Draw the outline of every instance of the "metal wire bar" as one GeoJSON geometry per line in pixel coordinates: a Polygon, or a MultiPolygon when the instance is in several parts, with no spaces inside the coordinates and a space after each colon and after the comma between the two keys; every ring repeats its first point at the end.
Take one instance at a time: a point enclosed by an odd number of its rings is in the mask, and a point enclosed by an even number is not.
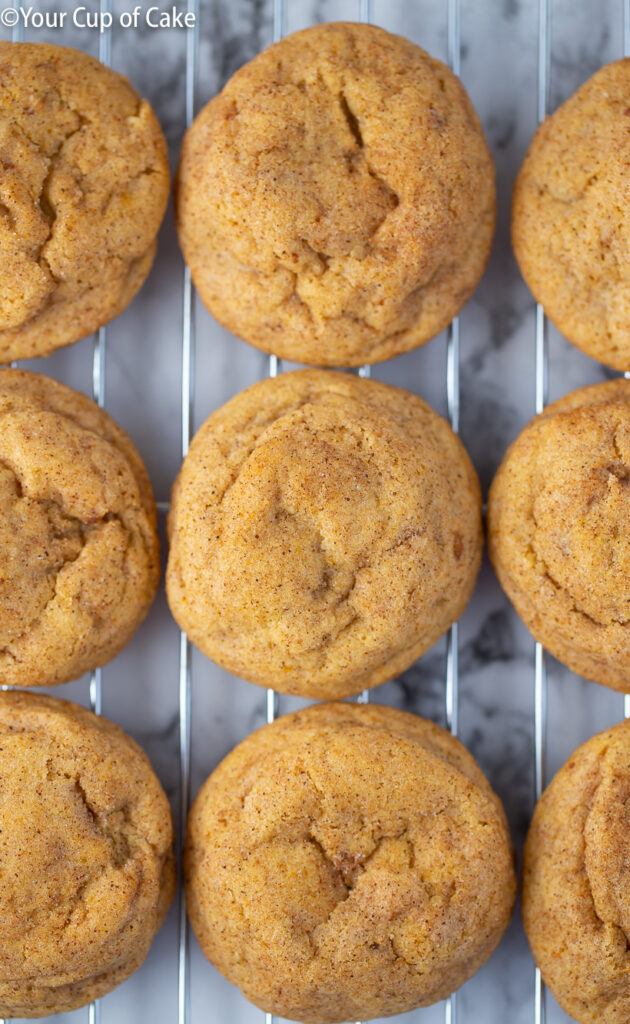
{"type": "MultiPolygon", "coordinates": [[[[547,714],[547,677],[545,652],[541,644],[537,642],[535,648],[534,693],[534,794],[536,803],[541,796],[545,783],[546,728],[547,714]]],[[[538,66],[537,89],[537,119],[539,124],[545,120],[549,107],[550,67],[550,42],[551,38],[550,23],[550,0],[538,0],[538,66]]],[[[536,309],[535,332],[535,410],[538,415],[543,411],[548,401],[549,361],[547,320],[542,307],[538,302],[536,309]]],[[[534,984],[534,1024],[544,1024],[546,1017],[546,992],[540,970],[536,965],[534,984]]]]}
{"type": "Polygon", "coordinates": [[[275,44],[286,35],[287,21],[287,7],[286,0],[273,0],[272,23],[272,39],[275,44]]]}
{"type": "MultiPolygon", "coordinates": [[[[11,35],[13,43],[22,42],[23,38],[23,29],[20,19],[12,29],[11,35]]],[[[12,9],[19,12],[20,4],[20,0],[12,0],[12,9]]],[[[0,1024],[11,1024],[11,1021],[7,1018],[0,1018],[0,1024]]],[[[0,689],[3,691],[10,689],[10,686],[3,685],[0,689]]],[[[10,365],[12,369],[17,365],[14,361],[10,365]]],[[[99,1024],[96,1020],[93,1024],[99,1024]]]]}
{"type": "MultiPolygon", "coordinates": [[[[359,0],[359,20],[361,23],[370,24],[373,18],[373,7],[372,0],[359,0]]],[[[358,368],[358,376],[363,379],[371,379],[371,364],[364,364],[358,368]]],[[[368,704],[370,699],[370,693],[368,688],[361,691],[357,698],[357,703],[362,704],[368,704]]],[[[362,1022],[356,1022],[356,1024],[362,1024],[362,1022]]]]}
{"type": "MultiPolygon", "coordinates": [[[[459,724],[459,627],[456,621],[450,628],[447,635],[445,693],[445,713],[446,725],[452,735],[457,736],[459,724]]],[[[460,322],[457,316],[452,322],[447,332],[446,377],[447,405],[449,420],[453,431],[459,433],[460,405],[460,322]]],[[[447,0],[447,61],[454,74],[460,76],[461,60],[461,0],[447,0]]],[[[453,992],[444,1003],[444,1024],[457,1024],[457,993],[453,992]]]]}
{"type": "MultiPolygon", "coordinates": [[[[13,43],[21,42],[23,38],[23,29],[20,19],[12,29],[11,35],[13,43]]],[[[19,11],[20,4],[20,0],[13,0],[12,5],[13,10],[19,11]]],[[[11,1021],[7,1018],[0,1018],[0,1024],[11,1024],[11,1021]]],[[[2,691],[6,691],[10,688],[4,684],[1,688],[2,691]]],[[[9,365],[13,368],[16,364],[13,362],[9,365]]],[[[92,1024],[99,1024],[96,1021],[92,1024]]]]}
{"type": "MultiPolygon", "coordinates": [[[[622,0],[622,25],[623,57],[630,57],[630,0],[622,0]]],[[[630,718],[630,694],[624,694],[623,708],[624,718],[630,718]]],[[[626,378],[630,378],[630,371],[626,371],[624,375],[626,378]]]]}
{"type": "MultiPolygon", "coordinates": [[[[373,7],[372,0],[359,0],[359,19],[360,23],[371,24],[373,16],[373,7]]],[[[371,364],[364,364],[358,368],[358,376],[363,379],[371,379],[371,364]]],[[[368,689],[363,689],[357,698],[357,703],[364,704],[369,703],[370,695],[368,689]]]]}
{"type": "MultiPolygon", "coordinates": [[[[189,932],[182,878],[182,854],[190,797],[191,735],[191,646],[183,630],[180,635],[179,670],[179,753],[180,775],[180,833],[179,866],[180,874],[178,964],[178,1024],[188,1024],[190,1017],[190,985],[189,932]]],[[[182,460],[188,454],[194,419],[194,301],[192,280],[189,268],[185,267],[183,285],[181,366],[181,450],[182,460]]],[[[185,124],[188,129],[192,123],[195,112],[196,78],[199,35],[199,0],[187,0],[187,13],[191,15],[192,24],[186,32],[185,124]]]]}
{"type": "MultiPolygon", "coordinates": [[[[23,42],[23,26],[21,16],[12,29],[12,42],[23,42]]],[[[20,12],[21,0],[12,0],[12,7],[14,11],[20,12]]]]}
{"type": "MultiPolygon", "coordinates": [[[[273,0],[272,19],[272,39],[274,43],[280,41],[286,33],[287,21],[287,9],[286,0],[273,0]]],[[[272,687],[266,690],[266,721],[268,725],[274,722],[278,714],[278,696],[272,687]]],[[[268,357],[268,376],[275,379],[282,371],[281,360],[273,354],[268,357]]],[[[274,1024],[275,1018],[273,1014],[266,1012],[265,1017],[265,1024],[274,1024]]]]}
{"type": "Polygon", "coordinates": [[[370,24],[373,19],[373,0],[359,0],[359,22],[370,24]]]}
{"type": "MultiPolygon", "coordinates": [[[[458,658],[459,640],[458,623],[454,623],[449,630],[447,639],[445,701],[446,724],[453,735],[457,735],[459,722],[459,662],[458,658]]],[[[455,432],[459,432],[460,394],[460,349],[459,318],[455,318],[449,328],[447,335],[447,404],[450,423],[455,432]]],[[[456,75],[460,75],[461,49],[460,0],[448,0],[447,17],[447,57],[449,65],[456,75]]],[[[457,993],[452,993],[445,1003],[444,1024],[455,1024],[457,1017],[457,993]]]]}
{"type": "MultiPolygon", "coordinates": [[[[105,405],[106,370],[107,334],[106,326],[102,326],[95,336],[93,344],[92,375],[92,398],[103,409],[105,405]]],[[[89,697],[91,710],[99,716],[102,712],[102,671],[100,667],[90,672],[89,689],[89,697]]],[[[110,24],[99,36],[99,60],[106,66],[111,66],[111,54],[112,32],[110,24]]],[[[88,1024],[100,1024],[101,1017],[100,1006],[100,1001],[96,1000],[88,1005],[88,1024]]],[[[111,15],[111,0],[100,0],[100,15],[111,15]]]]}
{"type": "MultiPolygon", "coordinates": [[[[286,33],[286,25],[287,17],[286,0],[273,0],[272,23],[272,37],[274,42],[278,42],[286,33]]],[[[269,725],[275,720],[278,712],[278,697],[273,688],[268,688],[266,692],[266,720],[269,725]]],[[[268,356],[268,376],[275,379],[282,371],[281,361],[276,355],[272,354],[268,356]]],[[[269,1024],[274,1020],[272,1015],[266,1013],[266,1019],[269,1024]]]]}
{"type": "MultiPolygon", "coordinates": [[[[536,758],[535,773],[536,800],[540,795],[544,782],[544,721],[546,710],[546,678],[544,652],[538,643],[536,649],[535,751],[536,758]]],[[[550,51],[550,0],[539,0],[538,53],[538,118],[540,124],[545,118],[548,110],[550,51]]],[[[548,390],[549,364],[547,319],[541,305],[537,303],[536,312],[535,343],[536,374],[535,385],[535,409],[537,414],[542,412],[548,401],[548,390]]]]}

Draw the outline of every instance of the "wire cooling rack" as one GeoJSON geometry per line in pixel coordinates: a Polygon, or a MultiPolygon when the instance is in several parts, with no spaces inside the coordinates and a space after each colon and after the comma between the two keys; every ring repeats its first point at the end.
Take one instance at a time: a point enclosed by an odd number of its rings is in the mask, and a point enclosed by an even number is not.
{"type": "MultiPolygon", "coordinates": [[[[179,837],[183,837],[191,794],[192,650],[183,632],[178,639],[178,715],[177,720],[179,837]]],[[[186,456],[195,423],[195,296],[188,268],[183,271],[180,365],[181,373],[180,416],[181,458],[186,456]]],[[[533,776],[536,800],[545,785],[548,692],[546,655],[538,643],[534,647],[532,699],[533,741],[533,776]]],[[[175,1014],[165,1011],[163,1016],[151,1015],[151,1021],[193,1024],[191,1009],[191,945],[181,888],[177,908],[177,998],[175,1014]]],[[[195,24],[185,32],[185,124],[189,127],[198,109],[197,85],[200,45],[204,38],[203,14],[207,14],[206,4],[201,9],[199,0],[186,0],[187,11],[195,24]]],[[[537,121],[543,120],[550,106],[550,63],[552,32],[553,0],[537,0],[537,121]]],[[[442,696],[444,722],[454,735],[458,735],[459,709],[459,631],[457,623],[451,627],[446,639],[442,696]]],[[[446,332],[444,366],[447,413],[454,430],[458,432],[460,413],[460,321],[457,317],[446,332]]],[[[541,412],[547,402],[549,389],[549,328],[541,306],[535,312],[534,365],[535,394],[531,412],[541,412]]],[[[433,11],[433,17],[444,21],[447,60],[455,74],[460,74],[461,44],[461,5],[466,0],[443,0],[433,11]]],[[[89,390],[97,404],[104,406],[107,363],[107,328],[102,328],[92,341],[89,390]]],[[[538,970],[526,965],[524,969],[532,972],[534,988],[531,1019],[537,1024],[546,1024],[548,999],[538,970]]],[[[439,1013],[444,1024],[481,1024],[496,1017],[470,1017],[459,1008],[456,994],[444,1002],[439,1013]]],[[[290,0],[272,0],[272,39],[277,42],[286,32],[290,0]]],[[[374,15],[372,0],[348,0],[342,16],[370,23],[374,15]]],[[[87,702],[97,714],[102,710],[102,671],[97,669],[87,680],[87,702]]],[[[630,54],[630,0],[620,0],[619,22],[624,54],[630,54]]],[[[108,27],[99,36],[98,57],[104,64],[111,63],[112,31],[108,27]]],[[[71,1017],[93,1024],[101,1023],[101,1005],[97,1001],[71,1017]]],[[[272,690],[266,691],[265,718],[271,723],[279,712],[279,696],[272,690]]],[[[279,1024],[277,1019],[252,1007],[238,1018],[242,1020],[279,1024]]],[[[264,371],[271,377],[284,371],[279,358],[270,355],[264,371]]],[[[228,1018],[216,1016],[211,1007],[205,1020],[218,1024],[233,1024],[228,1018]]],[[[379,367],[362,366],[358,371],[360,377],[379,376],[379,367]]],[[[100,0],[100,15],[112,14],[112,0],[100,0]]],[[[141,1004],[128,1020],[146,1021],[141,1004]]],[[[23,39],[20,23],[11,32],[14,42],[23,39]]],[[[624,697],[623,714],[630,718],[630,697],[624,697]]],[[[261,4],[253,0],[250,11],[256,19],[261,4]]],[[[168,501],[157,502],[161,514],[168,510],[168,501]]],[[[366,691],[357,700],[368,701],[366,691]]],[[[125,70],[134,78],[133,66],[125,70]]],[[[14,9],[19,9],[19,0],[13,0],[14,9]]],[[[57,688],[55,696],[67,695],[57,688]]],[[[327,17],[337,17],[332,8],[327,17]]]]}

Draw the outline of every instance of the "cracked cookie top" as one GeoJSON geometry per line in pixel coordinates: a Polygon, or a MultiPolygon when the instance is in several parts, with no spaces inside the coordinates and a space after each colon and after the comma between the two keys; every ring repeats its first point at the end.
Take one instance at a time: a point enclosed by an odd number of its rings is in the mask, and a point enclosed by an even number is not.
{"type": "Polygon", "coordinates": [[[627,170],[630,159],[630,58],[602,67],[537,130],[519,173],[514,190],[512,231],[515,254],[525,281],[552,321],[568,340],[591,356],[619,370],[630,370],[630,208],[627,170]]]}
{"type": "Polygon", "coordinates": [[[88,335],[120,313],[127,306],[143,282],[152,264],[156,237],[168,200],[169,178],[166,143],[150,105],[141,99],[126,79],[80,51],[46,44],[0,43],[0,363],[45,354],[88,335]]]}
{"type": "Polygon", "coordinates": [[[0,369],[0,684],[27,686],[65,682],[110,660],[125,646],[144,617],[155,594],[159,577],[159,550],[156,529],[156,512],[147,472],[129,437],[90,399],[46,377],[24,371],[0,369]]]}
{"type": "Polygon", "coordinates": [[[626,721],[596,736],[575,751],[545,791],[536,808],[525,847],[523,882],[523,921],[533,953],[545,981],[564,1010],[580,1024],[613,1024],[630,1019],[630,894],[627,880],[628,836],[630,832],[630,722],[626,721]]]}
{"type": "Polygon", "coordinates": [[[339,703],[313,706],[261,728],[233,750],[203,785],[190,813],[185,859],[186,906],[202,950],[224,975],[265,1011],[310,1024],[368,1019],[401,1013],[442,999],[469,978],[490,955],[508,924],[516,890],[511,844],[502,807],[472,756],[446,731],[423,718],[382,706],[339,703]]]}
{"type": "Polygon", "coordinates": [[[144,752],[119,727],[74,704],[34,694],[4,692],[0,694],[0,862],[0,918],[3,922],[0,949],[0,1016],[5,1017],[34,1017],[69,1011],[105,994],[140,966],[167,911],[175,890],[172,824],[168,802],[144,752]]]}
{"type": "Polygon", "coordinates": [[[169,524],[171,545],[167,575],[168,598],[174,617],[198,647],[222,666],[248,680],[286,692],[326,698],[351,694],[395,676],[429,648],[461,613],[474,587],[482,546],[479,485],[466,451],[446,421],[416,396],[382,383],[330,371],[302,370],[254,384],[213,414],[196,434],[173,490],[169,524]]]}
{"type": "Polygon", "coordinates": [[[494,168],[478,118],[459,80],[441,63],[410,42],[374,26],[339,23],[313,27],[283,39],[242,67],[198,116],[184,140],[178,177],[176,204],[180,243],[203,301],[220,322],[252,344],[286,358],[316,365],[355,365],[383,360],[426,342],[445,327],[467,301],[483,272],[493,237],[495,209],[494,168]]]}
{"type": "Polygon", "coordinates": [[[630,692],[630,539],[627,526],[630,519],[630,381],[618,380],[581,389],[553,404],[529,424],[509,449],[490,490],[488,516],[490,555],[502,585],[533,635],[570,668],[589,679],[630,692]]]}

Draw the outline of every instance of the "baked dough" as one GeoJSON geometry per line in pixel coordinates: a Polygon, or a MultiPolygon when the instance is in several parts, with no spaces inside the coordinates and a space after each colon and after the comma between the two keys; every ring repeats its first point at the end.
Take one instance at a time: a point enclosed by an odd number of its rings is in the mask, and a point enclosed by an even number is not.
{"type": "Polygon", "coordinates": [[[524,279],[555,325],[572,343],[592,357],[619,370],[630,370],[630,208],[627,170],[630,159],[630,58],[603,66],[538,129],[519,172],[514,191],[512,229],[514,249],[524,279]]]}
{"type": "Polygon", "coordinates": [[[525,847],[523,886],[523,919],[533,954],[545,981],[564,1010],[580,1024],[620,1024],[630,1019],[630,976],[628,970],[628,947],[630,940],[630,897],[627,881],[627,855],[630,830],[630,721],[626,721],[592,738],[572,754],[543,795],[536,808],[525,847]]]}
{"type": "Polygon", "coordinates": [[[156,592],[160,573],[155,504],[146,470],[130,438],[88,397],[46,377],[21,370],[0,369],[0,684],[26,686],[62,683],[111,660],[129,641],[146,614],[156,592]]]}
{"type": "Polygon", "coordinates": [[[447,67],[404,38],[367,24],[322,24],[286,37],[243,66],[196,118],[183,143],[176,194],[176,210],[180,242],[195,283],[206,306],[224,326],[257,347],[298,362],[327,366],[380,362],[424,343],[442,330],[469,299],[484,271],[493,238],[495,211],[494,166],[477,116],[461,83],[447,67]]]}
{"type": "Polygon", "coordinates": [[[315,1024],[372,1019],[403,1012],[441,1000],[468,979],[491,954],[509,922],[516,888],[511,844],[502,807],[472,756],[446,731],[424,719],[386,707],[340,703],[313,706],[261,728],[232,751],[203,786],[190,812],[185,861],[187,908],[201,948],[215,966],[255,1004],[278,1017],[315,1024]]]}
{"type": "Polygon", "coordinates": [[[621,379],[580,389],[555,402],[529,424],[510,447],[492,485],[488,505],[488,540],[490,557],[504,589],[533,635],[555,656],[583,677],[630,693],[630,539],[630,381],[621,379]]]}
{"type": "Polygon", "coordinates": [[[123,311],[141,286],[154,260],[156,237],[168,200],[169,174],[166,142],[150,105],[140,98],[127,79],[80,51],[43,43],[27,44],[0,42],[0,364],[46,354],[92,333],[123,311]]]}
{"type": "Polygon", "coordinates": [[[462,612],[472,592],[480,562],[482,544],[480,492],[477,477],[464,448],[446,421],[416,396],[385,384],[331,371],[302,370],[254,384],[213,414],[196,434],[173,490],[169,518],[170,549],[166,590],[173,615],[194,643],[224,668],[251,681],[289,693],[325,698],[352,694],[396,676],[430,648],[462,612]]]}
{"type": "Polygon", "coordinates": [[[38,1017],[73,1010],[110,991],[141,965],[173,899],[176,881],[173,848],[173,831],[168,801],[142,749],[116,725],[72,703],[20,692],[0,692],[0,863],[0,918],[3,926],[0,947],[0,1016],[8,1018],[38,1017]]]}

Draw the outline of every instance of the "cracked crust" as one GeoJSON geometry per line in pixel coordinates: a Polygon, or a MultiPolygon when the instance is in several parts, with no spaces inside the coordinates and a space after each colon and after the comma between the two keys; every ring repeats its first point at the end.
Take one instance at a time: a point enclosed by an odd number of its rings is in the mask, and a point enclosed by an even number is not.
{"type": "Polygon", "coordinates": [[[73,1010],[110,991],[141,965],[169,907],[175,890],[172,822],[168,802],[143,750],[116,725],[74,704],[34,694],[4,692],[0,694],[0,862],[0,918],[3,922],[0,949],[0,1016],[9,1018],[36,1017],[73,1010]]]}
{"type": "Polygon", "coordinates": [[[461,84],[448,68],[405,39],[372,26],[344,23],[317,26],[287,37],[241,68],[199,115],[184,139],[176,193],[176,209],[180,242],[203,301],[220,322],[253,345],[295,361],[328,366],[379,362],[424,343],[445,327],[470,297],[484,270],[493,237],[495,210],[494,169],[478,118],[461,84]]]}
{"type": "Polygon", "coordinates": [[[630,901],[627,880],[627,855],[630,826],[630,722],[625,721],[583,744],[560,770],[537,804],[525,847],[523,885],[523,920],[532,951],[545,981],[563,1008],[580,1024],[619,1024],[630,1019],[630,901]]]}
{"type": "Polygon", "coordinates": [[[628,269],[630,258],[630,206],[628,202],[627,169],[630,158],[630,58],[603,67],[538,128],[520,171],[514,189],[512,227],[514,250],[525,281],[558,329],[575,345],[594,358],[620,370],[630,370],[630,287],[628,269]]]}
{"type": "Polygon", "coordinates": [[[488,959],[508,924],[516,891],[512,851],[503,808],[470,753],[443,729],[414,715],[377,705],[338,704],[314,705],[262,728],[238,745],[209,777],[194,802],[189,819],[184,868],[188,914],[205,955],[255,1004],[278,1017],[315,1024],[368,1019],[401,1013],[446,997],[488,959]]]}
{"type": "Polygon", "coordinates": [[[62,683],[111,660],[131,638],[150,607],[159,581],[159,549],[156,530],[156,513],[150,483],[142,461],[127,435],[90,399],[46,377],[24,371],[0,369],[0,684],[26,686],[62,683]]]}
{"type": "Polygon", "coordinates": [[[529,424],[510,447],[492,485],[488,505],[488,550],[501,584],[532,634],[555,656],[583,677],[630,693],[630,539],[627,528],[630,511],[630,381],[618,380],[577,390],[550,406],[529,424]]]}
{"type": "Polygon", "coordinates": [[[0,43],[0,363],[43,355],[88,335],[119,314],[140,288],[153,262],[158,231],[168,200],[169,178],[166,143],[150,105],[140,98],[127,80],[80,51],[47,44],[0,43]]]}
{"type": "Polygon", "coordinates": [[[479,566],[482,542],[479,485],[466,451],[447,423],[416,396],[384,384],[330,371],[303,370],[264,381],[243,392],[213,414],[196,435],[173,490],[169,523],[170,549],[166,588],[173,616],[199,648],[223,667],[253,682],[287,692],[322,698],[349,695],[393,677],[424,653],[462,612],[472,592],[479,566]]]}

